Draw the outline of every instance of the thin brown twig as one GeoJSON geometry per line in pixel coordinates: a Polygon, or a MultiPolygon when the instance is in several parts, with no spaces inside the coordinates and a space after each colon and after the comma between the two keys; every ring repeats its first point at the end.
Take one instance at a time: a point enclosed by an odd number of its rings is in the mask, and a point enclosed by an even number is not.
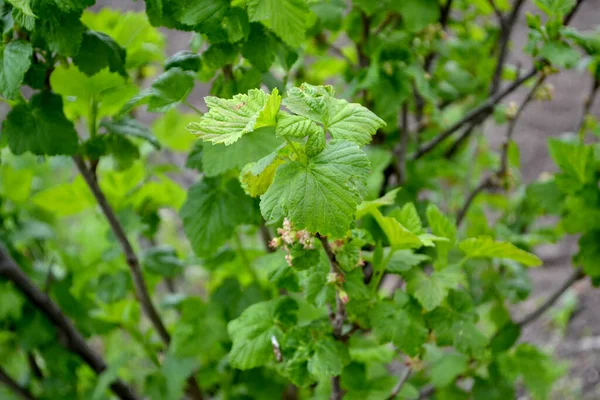
{"type": "Polygon", "coordinates": [[[276,249],[270,245],[272,239],[271,234],[268,227],[263,223],[262,223],[259,228],[260,232],[260,235],[264,245],[267,252],[272,253],[276,251],[276,249]]]}
{"type": "Polygon", "coordinates": [[[584,103],[582,115],[576,130],[577,133],[580,133],[583,129],[585,125],[585,120],[591,109],[594,103],[598,90],[600,87],[600,81],[594,77],[590,88],[590,91],[585,100],[584,103]]]}
{"type": "MultiPolygon", "coordinates": [[[[499,89],[503,70],[506,58],[508,54],[508,47],[513,29],[520,13],[521,9],[526,0],[516,0],[509,15],[505,18],[501,18],[501,31],[498,44],[499,52],[490,90],[491,95],[496,93],[499,89]]],[[[493,0],[489,1],[494,4],[493,0]]]]}
{"type": "Polygon", "coordinates": [[[406,172],[406,154],[408,143],[409,138],[408,125],[408,102],[405,102],[401,109],[400,124],[399,130],[400,138],[398,145],[394,148],[394,152],[396,160],[396,173],[398,176],[398,185],[402,185],[407,179],[406,172]]]}
{"type": "Polygon", "coordinates": [[[464,205],[459,211],[457,215],[457,225],[460,226],[474,200],[482,191],[498,186],[499,182],[504,179],[508,171],[508,148],[514,134],[515,128],[518,121],[524,110],[534,97],[535,93],[545,80],[547,75],[541,74],[518,108],[514,116],[509,123],[501,151],[501,164],[499,168],[496,172],[486,176],[472,191],[467,197],[464,205]]]}
{"type": "Polygon", "coordinates": [[[397,383],[394,387],[391,393],[388,397],[387,400],[394,400],[398,394],[399,394],[407,380],[408,380],[410,376],[412,371],[411,368],[408,367],[407,366],[401,375],[398,382],[397,383]]]}
{"type": "MultiPolygon", "coordinates": [[[[339,341],[343,341],[343,325],[346,318],[346,311],[344,302],[336,292],[335,300],[336,302],[336,311],[330,310],[330,317],[334,338],[339,341]]],[[[331,273],[342,274],[341,270],[337,262],[335,254],[331,248],[327,238],[317,233],[317,237],[320,241],[327,255],[330,262],[330,269],[331,273]]],[[[331,378],[332,389],[331,400],[341,400],[343,396],[343,391],[341,387],[340,376],[335,376],[331,378]]]]}
{"type": "Polygon", "coordinates": [[[476,197],[483,191],[493,186],[494,179],[494,175],[488,175],[475,187],[467,197],[467,199],[457,214],[456,221],[457,226],[460,226],[464,219],[468,210],[476,197]]]}
{"type": "Polygon", "coordinates": [[[123,251],[133,279],[136,295],[144,312],[149,319],[164,343],[169,344],[170,340],[170,336],[162,320],[153,304],[146,285],[141,269],[139,260],[121,224],[101,189],[83,160],[80,156],[74,156],[73,159],[78,169],[91,190],[108,222],[123,251]]]}
{"type": "Polygon", "coordinates": [[[436,137],[423,145],[415,152],[411,158],[413,160],[418,159],[427,154],[464,125],[473,121],[482,119],[490,114],[493,110],[494,106],[519,87],[526,81],[536,75],[537,71],[534,67],[528,73],[516,80],[510,85],[503,90],[488,98],[481,104],[467,113],[463,118],[449,127],[436,137]]]}
{"type": "MultiPolygon", "coordinates": [[[[155,328],[161,339],[167,346],[170,342],[170,336],[161,318],[152,301],[144,278],[142,272],[139,259],[134,250],[121,224],[101,189],[97,181],[87,167],[84,160],[79,156],[74,156],[73,160],[97,201],[125,255],[126,261],[131,273],[136,296],[145,314],[155,328]]],[[[189,376],[186,391],[191,397],[198,400],[202,400],[203,396],[194,376],[189,376]]]]}
{"type": "Polygon", "coordinates": [[[504,16],[500,10],[497,6],[495,0],[488,0],[488,2],[497,18],[501,27],[504,26],[505,22],[504,20],[504,16]]]}
{"type": "MultiPolygon", "coordinates": [[[[41,311],[56,328],[60,333],[61,341],[67,349],[78,355],[82,360],[92,368],[96,374],[100,374],[108,368],[103,359],[88,345],[83,337],[71,321],[62,311],[57,304],[52,301],[49,296],[39,289],[4,250],[0,248],[0,275],[13,283],[28,299],[35,307],[41,311]]],[[[123,400],[138,400],[137,396],[129,386],[119,379],[117,379],[109,386],[116,396],[123,400]]]]}
{"type": "Polygon", "coordinates": [[[538,78],[535,83],[529,91],[509,123],[503,144],[502,145],[501,162],[501,166],[498,174],[500,177],[505,175],[508,171],[508,153],[509,145],[513,137],[516,126],[523,112],[534,97],[536,92],[546,79],[547,75],[541,74],[538,78]]]}
{"type": "Polygon", "coordinates": [[[576,282],[585,277],[585,275],[580,267],[578,267],[571,273],[565,282],[550,296],[536,309],[515,323],[522,328],[533,322],[547,311],[557,300],[561,298],[564,293],[576,282]]]}
{"type": "Polygon", "coordinates": [[[36,400],[36,399],[27,388],[21,386],[12,378],[0,367],[0,382],[6,386],[19,397],[24,400],[36,400]]]}

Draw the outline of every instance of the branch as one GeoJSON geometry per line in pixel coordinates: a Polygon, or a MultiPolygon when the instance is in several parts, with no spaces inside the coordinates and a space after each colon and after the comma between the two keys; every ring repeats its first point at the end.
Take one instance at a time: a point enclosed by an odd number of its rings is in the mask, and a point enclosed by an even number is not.
{"type": "Polygon", "coordinates": [[[503,27],[505,23],[503,14],[502,13],[497,6],[495,0],[488,0],[489,5],[490,5],[493,10],[494,13],[499,21],[501,27],[503,27]]]}
{"type": "MultiPolygon", "coordinates": [[[[74,156],[73,159],[80,172],[96,199],[123,251],[132,276],[136,296],[145,314],[157,331],[162,341],[167,345],[170,343],[170,336],[159,314],[153,304],[141,270],[140,262],[122,226],[112,208],[108,202],[97,181],[87,167],[83,159],[79,156],[74,156]]],[[[203,396],[195,379],[194,376],[189,376],[186,391],[191,397],[198,400],[202,400],[203,396]]]]}
{"type": "Polygon", "coordinates": [[[272,237],[268,227],[266,226],[264,222],[259,226],[260,234],[261,238],[264,244],[265,248],[268,253],[272,253],[276,251],[276,249],[272,247],[271,248],[270,242],[271,244],[272,237]]]}
{"type": "Polygon", "coordinates": [[[141,305],[144,312],[154,326],[163,342],[168,345],[170,341],[170,336],[152,302],[144,279],[142,273],[139,260],[121,224],[98,184],[87,167],[83,159],[79,155],[72,158],[81,174],[91,190],[110,225],[114,234],[121,246],[126,258],[126,261],[130,269],[134,284],[136,296],[141,305]]]}
{"type": "Polygon", "coordinates": [[[508,170],[508,148],[515,131],[516,125],[524,110],[534,97],[536,92],[546,79],[547,75],[543,74],[539,76],[539,77],[524,99],[511,120],[510,120],[504,142],[502,143],[501,166],[498,175],[500,176],[504,176],[508,170]]]}
{"type": "Polygon", "coordinates": [[[465,124],[474,121],[482,119],[488,116],[493,110],[494,106],[519,87],[526,81],[537,74],[537,70],[533,67],[528,73],[516,80],[510,85],[503,90],[491,96],[480,105],[470,111],[459,121],[449,127],[434,139],[419,148],[411,158],[413,161],[420,158],[431,151],[465,124]]]}
{"type": "Polygon", "coordinates": [[[566,17],[564,18],[563,23],[564,25],[568,25],[569,24],[581,5],[585,0],[577,0],[576,4],[574,6],[566,17]]]}
{"type": "Polygon", "coordinates": [[[405,102],[401,110],[401,116],[400,121],[401,125],[399,129],[400,136],[400,140],[398,144],[394,150],[396,161],[396,165],[395,169],[398,176],[398,180],[397,184],[402,185],[406,180],[406,152],[408,144],[409,135],[408,128],[408,104],[409,103],[405,102]]]}
{"type": "Polygon", "coordinates": [[[515,323],[522,328],[528,325],[533,322],[542,315],[550,308],[551,308],[558,299],[575,283],[586,276],[584,274],[580,266],[574,270],[564,283],[549,297],[536,309],[532,312],[524,317],[520,320],[515,323]]]}
{"type": "Polygon", "coordinates": [[[509,123],[504,141],[502,145],[501,164],[498,170],[494,173],[485,177],[473,190],[469,195],[465,203],[458,213],[457,216],[457,225],[460,226],[466,214],[472,203],[478,194],[487,189],[498,186],[498,182],[506,176],[508,169],[508,150],[509,144],[512,139],[518,119],[522,114],[524,110],[533,98],[535,93],[544,81],[547,75],[541,74],[518,108],[514,116],[509,123]]]}
{"type": "Polygon", "coordinates": [[[600,81],[594,76],[592,83],[589,93],[584,102],[584,104],[582,116],[577,127],[576,132],[581,133],[585,125],[585,117],[589,114],[592,107],[599,88],[600,88],[600,81]]]}
{"type": "Polygon", "coordinates": [[[0,382],[7,386],[10,390],[14,392],[16,395],[24,400],[36,400],[36,398],[30,393],[28,389],[22,387],[8,375],[4,371],[0,366],[0,382]]]}
{"type": "MultiPolygon", "coordinates": [[[[60,336],[65,347],[80,357],[99,375],[108,368],[103,359],[88,345],[82,335],[75,327],[71,321],[50,298],[47,294],[43,293],[16,264],[12,258],[2,249],[0,249],[0,274],[13,283],[28,299],[32,304],[40,310],[57,329],[61,334],[60,336]]],[[[110,386],[113,393],[122,400],[139,400],[130,387],[118,378],[110,386]]]]}
{"type": "MultiPolygon", "coordinates": [[[[508,46],[511,34],[520,12],[521,8],[525,2],[524,0],[516,0],[511,12],[507,18],[505,19],[501,17],[501,32],[498,44],[499,49],[498,59],[494,73],[491,86],[490,93],[495,94],[498,90],[500,85],[502,73],[505,61],[508,54],[508,46]]],[[[494,4],[493,0],[489,1],[494,4]]]]}
{"type": "MultiPolygon", "coordinates": [[[[336,340],[343,341],[343,334],[342,336],[343,325],[346,318],[346,312],[345,305],[337,292],[335,297],[336,303],[336,312],[330,311],[330,318],[333,330],[333,335],[336,340]]],[[[317,234],[317,237],[320,241],[327,255],[330,262],[330,269],[331,273],[342,274],[341,270],[337,262],[336,257],[326,237],[317,234]]],[[[341,400],[343,396],[343,392],[340,383],[340,376],[334,376],[331,381],[332,383],[332,389],[331,400],[341,400]]]]}
{"type": "Polygon", "coordinates": [[[481,181],[472,191],[468,196],[466,201],[457,214],[456,221],[457,226],[460,226],[465,217],[467,212],[477,195],[483,191],[493,186],[494,178],[493,180],[494,175],[489,175],[481,181]]]}
{"type": "Polygon", "coordinates": [[[406,367],[399,379],[398,383],[396,384],[387,400],[394,400],[399,393],[410,376],[412,371],[411,372],[411,368],[407,367],[406,367]]]}

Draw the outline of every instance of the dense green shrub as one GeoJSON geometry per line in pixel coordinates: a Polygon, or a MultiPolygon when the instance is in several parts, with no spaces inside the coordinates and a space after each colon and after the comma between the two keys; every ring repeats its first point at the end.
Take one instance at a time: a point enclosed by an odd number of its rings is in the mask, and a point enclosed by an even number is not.
{"type": "Polygon", "coordinates": [[[8,106],[0,141],[0,384],[0,399],[179,399],[388,399],[511,399],[524,388],[535,398],[545,399],[565,368],[536,346],[519,341],[521,329],[541,315],[574,282],[585,277],[600,283],[599,127],[589,111],[598,86],[600,39],[597,32],[581,32],[567,26],[582,0],[534,0],[536,12],[527,15],[529,68],[507,63],[510,35],[526,1],[486,0],[145,0],[146,13],[89,10],[95,0],[0,0],[0,95],[8,106]],[[548,141],[558,172],[528,185],[520,180],[516,122],[529,103],[553,98],[546,77],[576,67],[591,73],[593,80],[580,123],[571,133],[548,141]],[[531,291],[527,268],[542,265],[533,247],[558,240],[566,234],[580,235],[573,274],[558,293],[528,316],[512,318],[510,306],[526,299],[531,291]],[[166,29],[189,32],[189,50],[165,56],[166,29]],[[505,131],[499,151],[494,151],[481,133],[485,122],[493,118],[505,131]],[[211,88],[205,106],[191,101],[194,86],[211,88]],[[528,93],[519,105],[505,99],[519,87],[528,93]]]}

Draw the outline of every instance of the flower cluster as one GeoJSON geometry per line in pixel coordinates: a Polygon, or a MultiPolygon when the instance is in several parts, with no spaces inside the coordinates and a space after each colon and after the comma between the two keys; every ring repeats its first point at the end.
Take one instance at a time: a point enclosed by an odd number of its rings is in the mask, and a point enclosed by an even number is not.
{"type": "Polygon", "coordinates": [[[305,230],[294,230],[292,222],[288,218],[284,218],[282,228],[277,228],[278,237],[272,239],[269,244],[270,248],[276,249],[283,247],[286,253],[285,259],[289,266],[292,266],[293,257],[291,253],[291,247],[298,243],[302,245],[305,250],[314,249],[314,245],[315,237],[305,230]]]}

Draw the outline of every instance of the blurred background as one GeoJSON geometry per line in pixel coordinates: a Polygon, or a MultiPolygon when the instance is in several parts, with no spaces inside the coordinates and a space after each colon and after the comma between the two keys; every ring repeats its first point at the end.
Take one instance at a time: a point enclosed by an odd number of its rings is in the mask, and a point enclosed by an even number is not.
{"type": "MultiPolygon", "coordinates": [[[[555,353],[557,357],[569,363],[571,373],[557,385],[556,399],[570,398],[569,394],[580,389],[588,399],[600,399],[600,313],[596,307],[600,302],[600,291],[591,287],[588,279],[576,284],[553,309],[525,330],[522,340],[534,342],[555,353]]],[[[533,102],[518,122],[515,137],[520,147],[521,169],[525,184],[536,179],[546,171],[555,169],[548,154],[546,140],[574,130],[581,116],[583,101],[589,90],[590,76],[582,71],[572,70],[549,77],[548,82],[554,86],[553,100],[549,102],[533,102]]],[[[545,262],[541,268],[529,270],[534,289],[530,298],[516,312],[518,316],[532,310],[571,274],[571,255],[577,252],[576,237],[572,237],[557,244],[538,247],[537,253],[545,262]]],[[[528,69],[528,56],[522,50],[527,40],[525,12],[535,9],[529,0],[513,32],[510,62],[528,69]]],[[[570,24],[581,30],[591,30],[600,24],[600,0],[586,0],[570,24]]],[[[192,33],[162,29],[166,39],[168,55],[187,49],[192,33]]],[[[112,8],[121,10],[144,11],[145,5],[144,1],[110,0],[97,0],[94,9],[112,8]]],[[[197,84],[188,101],[202,111],[206,110],[203,98],[209,92],[209,85],[197,84]]],[[[485,128],[485,134],[494,146],[498,146],[504,130],[490,121],[485,128]]],[[[160,157],[167,157],[164,161],[184,166],[185,154],[162,152],[160,157]]],[[[190,186],[196,179],[195,172],[187,170],[176,179],[184,186],[190,186]]],[[[157,125],[153,124],[157,115],[140,112],[140,120],[157,130],[157,125]]],[[[522,100],[525,90],[520,90],[503,103],[522,100]]],[[[593,115],[600,115],[600,100],[592,108],[593,115]]],[[[0,117],[5,116],[8,107],[0,102],[0,117]]],[[[173,125],[160,128],[173,129],[173,125]]]]}

